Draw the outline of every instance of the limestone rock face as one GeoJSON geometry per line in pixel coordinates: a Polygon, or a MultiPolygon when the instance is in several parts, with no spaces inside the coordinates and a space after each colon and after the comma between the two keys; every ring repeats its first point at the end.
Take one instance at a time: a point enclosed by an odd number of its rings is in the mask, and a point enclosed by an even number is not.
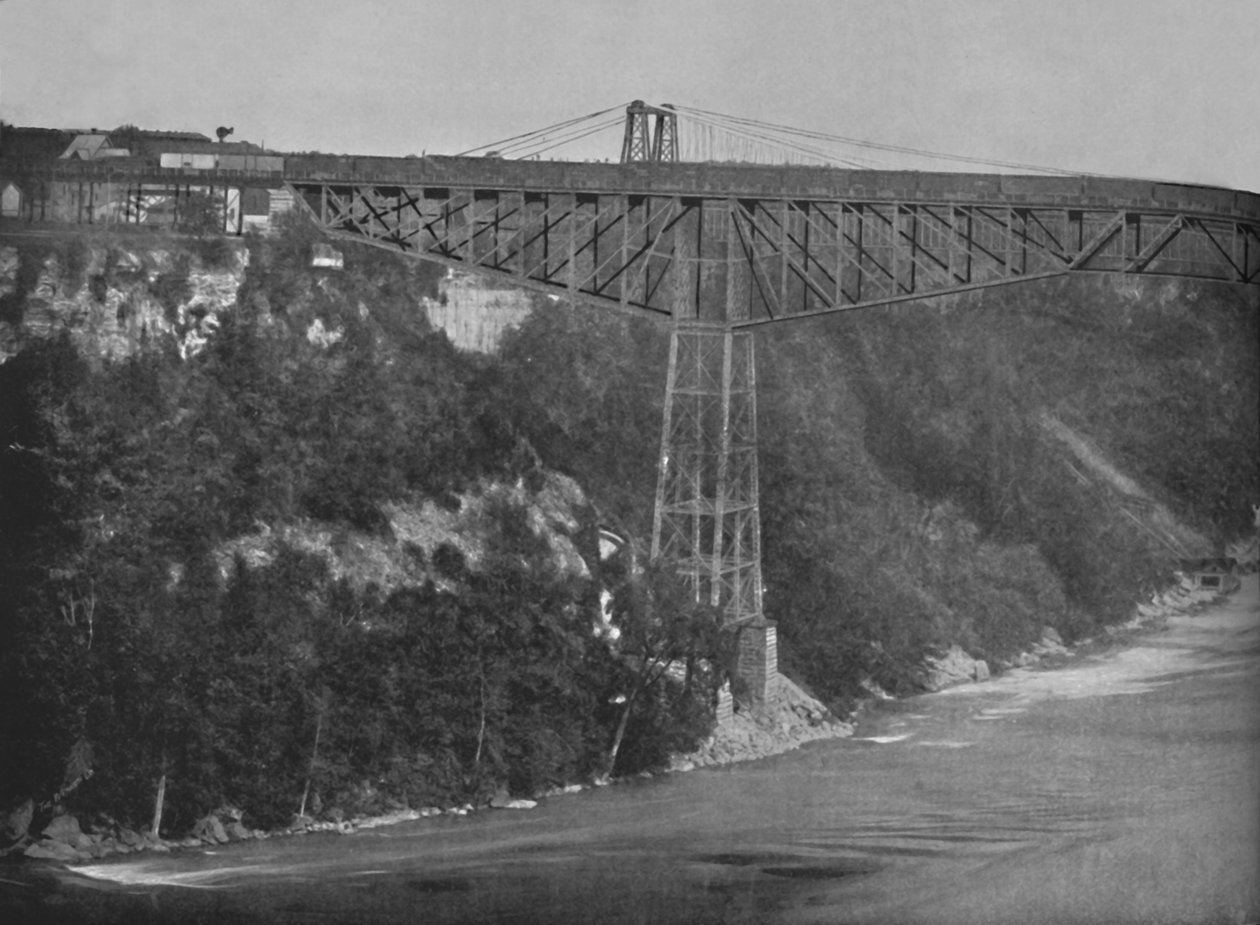
{"type": "Polygon", "coordinates": [[[184,358],[200,353],[218,326],[220,316],[234,308],[237,292],[243,280],[246,250],[232,250],[225,267],[205,267],[193,256],[159,248],[144,250],[92,242],[81,256],[82,266],[68,266],[69,261],[51,253],[26,274],[35,273],[33,285],[23,279],[22,260],[33,260],[13,247],[0,247],[0,297],[8,300],[9,310],[0,314],[0,364],[18,352],[24,344],[67,332],[84,356],[102,361],[124,359],[156,343],[171,340],[184,358]]]}

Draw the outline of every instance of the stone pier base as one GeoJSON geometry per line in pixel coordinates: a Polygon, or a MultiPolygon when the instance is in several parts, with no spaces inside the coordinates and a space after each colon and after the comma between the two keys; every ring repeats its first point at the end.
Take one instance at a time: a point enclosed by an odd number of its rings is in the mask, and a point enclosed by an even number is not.
{"type": "Polygon", "coordinates": [[[777,640],[776,625],[769,621],[759,620],[740,627],[738,636],[735,675],[742,683],[744,695],[750,705],[764,704],[771,692],[773,683],[777,675],[777,640]]]}

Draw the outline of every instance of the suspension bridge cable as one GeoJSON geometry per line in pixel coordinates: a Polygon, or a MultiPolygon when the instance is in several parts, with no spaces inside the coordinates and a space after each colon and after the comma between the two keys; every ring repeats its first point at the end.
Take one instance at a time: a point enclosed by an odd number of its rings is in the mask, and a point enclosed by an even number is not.
{"type": "Polygon", "coordinates": [[[510,150],[522,152],[520,156],[525,156],[533,150],[542,147],[551,147],[557,144],[564,144],[577,138],[582,137],[593,131],[598,131],[621,123],[620,116],[614,116],[608,119],[593,123],[586,122],[579,125],[572,126],[558,133],[548,133],[504,149],[505,153],[510,150]]]}
{"type": "Polygon", "coordinates": [[[485,149],[495,149],[510,145],[523,139],[531,139],[543,134],[575,125],[584,121],[605,115],[618,107],[611,108],[565,120],[545,127],[533,130],[493,142],[475,147],[459,153],[454,156],[464,156],[485,149]]]}
{"type": "Polygon", "coordinates": [[[596,112],[573,118],[548,126],[503,139],[499,141],[477,146],[458,153],[454,156],[465,156],[487,149],[493,150],[513,142],[571,126],[586,120],[602,117],[613,111],[624,108],[631,103],[625,102],[596,112]]]}
{"type": "Polygon", "coordinates": [[[543,147],[514,155],[519,158],[539,155],[562,145],[581,140],[599,132],[621,124],[623,119],[617,117],[589,128],[579,134],[557,140],[543,147]]]}
{"type": "Polygon", "coordinates": [[[794,141],[780,138],[762,131],[754,131],[750,129],[721,123],[708,117],[692,114],[691,118],[709,127],[711,131],[715,129],[727,135],[744,139],[753,138],[767,144],[767,150],[776,150],[782,153],[787,152],[803,153],[818,163],[829,164],[840,164],[861,169],[871,167],[868,161],[842,157],[832,152],[826,151],[794,141]]]}
{"type": "Polygon", "coordinates": [[[1059,168],[1049,168],[1036,165],[1017,164],[958,155],[947,154],[909,147],[868,141],[812,130],[808,130],[742,117],[726,115],[705,110],[691,110],[686,107],[679,107],[695,114],[702,113],[708,117],[720,119],[736,124],[761,128],[818,140],[831,141],[876,150],[882,150],[919,156],[955,160],[970,163],[988,163],[1038,170],[1059,171],[1059,168]]]}
{"type": "Polygon", "coordinates": [[[1047,166],[938,152],[901,145],[887,144],[822,132],[808,130],[746,118],[733,116],[677,105],[676,110],[688,112],[694,118],[699,114],[761,129],[779,131],[816,140],[835,142],[862,148],[911,155],[918,157],[990,166],[1075,176],[1098,176],[1093,174],[1047,166]]]}
{"type": "MultiPolygon", "coordinates": [[[[565,143],[578,137],[583,137],[591,131],[592,127],[585,123],[570,126],[557,134],[545,133],[501,147],[498,152],[502,156],[514,156],[524,157],[531,153],[530,149],[544,145],[554,146],[553,142],[565,143]]],[[[601,130],[610,126],[620,124],[621,118],[617,116],[597,124],[594,130],[601,130]]]]}
{"type": "Polygon", "coordinates": [[[861,169],[869,169],[869,163],[844,157],[794,141],[783,139],[769,133],[732,125],[728,125],[711,118],[707,112],[702,115],[691,113],[692,119],[711,128],[746,142],[761,143],[781,152],[792,152],[806,155],[821,164],[840,164],[861,169]]]}
{"type": "MultiPolygon", "coordinates": [[[[688,111],[690,116],[697,119],[702,112],[705,117],[711,117],[730,122],[726,129],[734,131],[736,125],[752,127],[765,131],[780,132],[816,140],[841,142],[876,150],[897,152],[922,156],[937,156],[974,163],[981,163],[978,159],[965,158],[957,155],[935,155],[928,151],[895,145],[884,145],[877,142],[862,142],[842,136],[778,125],[773,122],[763,122],[738,116],[729,116],[705,110],[688,111]]],[[[853,162],[833,154],[827,154],[812,147],[801,146],[798,142],[781,139],[780,144],[811,151],[817,156],[826,156],[830,160],[845,160],[848,164],[853,162]]],[[[1056,168],[1035,168],[1031,165],[1017,165],[1027,169],[1052,170],[1056,168]]],[[[883,161],[886,165],[891,161],[883,161]]]]}

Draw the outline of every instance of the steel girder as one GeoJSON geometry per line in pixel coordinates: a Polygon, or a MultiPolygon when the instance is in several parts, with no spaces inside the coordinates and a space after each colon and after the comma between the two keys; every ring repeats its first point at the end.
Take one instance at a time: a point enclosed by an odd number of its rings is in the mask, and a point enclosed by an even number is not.
{"type": "Polygon", "coordinates": [[[509,277],[519,284],[587,304],[746,326],[989,287],[1076,271],[1176,276],[1260,285],[1260,223],[1237,217],[1161,209],[854,199],[817,199],[490,188],[407,186],[294,180],[291,187],[329,234],[389,247],[448,264],[509,277]],[[727,294],[738,289],[743,304],[730,304],[727,294]]]}

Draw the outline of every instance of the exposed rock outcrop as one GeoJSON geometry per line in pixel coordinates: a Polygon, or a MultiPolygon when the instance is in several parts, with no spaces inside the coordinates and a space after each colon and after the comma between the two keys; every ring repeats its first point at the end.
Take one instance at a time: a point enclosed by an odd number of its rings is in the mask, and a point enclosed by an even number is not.
{"type": "Polygon", "coordinates": [[[925,688],[930,691],[937,691],[953,685],[986,679],[989,675],[989,668],[986,662],[974,658],[955,643],[943,655],[929,658],[926,665],[925,688]]]}
{"type": "Polygon", "coordinates": [[[219,325],[219,318],[234,307],[249,256],[245,248],[228,244],[224,266],[206,266],[191,253],[168,247],[135,248],[104,240],[87,244],[81,255],[82,266],[69,266],[67,258],[48,252],[34,269],[33,285],[23,278],[22,261],[36,259],[11,246],[0,247],[0,296],[21,307],[0,320],[0,363],[15,355],[26,343],[66,332],[85,357],[101,360],[123,359],[167,338],[185,359],[201,351],[219,325]]]}
{"type": "Polygon", "coordinates": [[[440,576],[431,573],[428,566],[439,546],[448,545],[462,553],[469,568],[475,571],[480,567],[495,529],[491,510],[498,503],[522,509],[532,532],[547,543],[559,572],[586,577],[589,569],[577,546],[576,535],[581,527],[579,513],[588,503],[580,487],[570,477],[548,472],[537,492],[522,484],[485,483],[459,496],[459,508],[444,507],[429,499],[419,503],[390,502],[381,506],[390,523],[390,535],[383,536],[306,521],[274,528],[259,523],[256,531],[224,544],[215,552],[221,578],[228,581],[239,560],[252,569],[272,563],[283,545],[316,556],[325,562],[333,579],[345,579],[357,588],[372,584],[386,593],[431,579],[440,584],[440,576]]]}

